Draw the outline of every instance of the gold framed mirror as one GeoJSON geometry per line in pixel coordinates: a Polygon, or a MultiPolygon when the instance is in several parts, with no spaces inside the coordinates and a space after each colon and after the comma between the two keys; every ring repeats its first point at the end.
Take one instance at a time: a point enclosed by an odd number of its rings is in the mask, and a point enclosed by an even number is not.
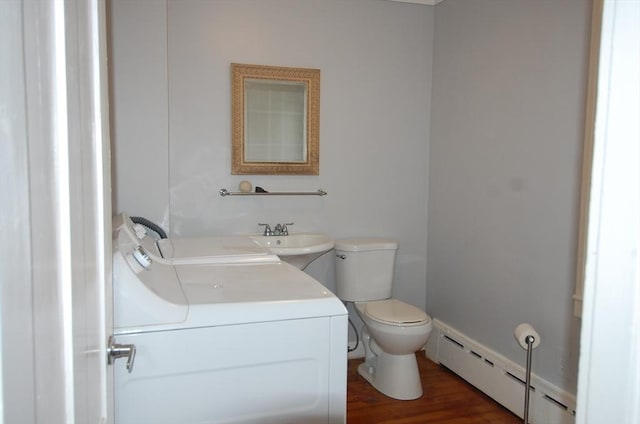
{"type": "Polygon", "coordinates": [[[239,64],[232,63],[232,174],[289,175],[319,175],[319,114],[320,70],[316,69],[239,64]]]}

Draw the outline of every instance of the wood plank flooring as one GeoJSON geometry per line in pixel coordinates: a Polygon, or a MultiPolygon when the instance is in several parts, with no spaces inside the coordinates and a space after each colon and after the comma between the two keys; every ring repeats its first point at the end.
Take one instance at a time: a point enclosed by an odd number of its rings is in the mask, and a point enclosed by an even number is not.
{"type": "Polygon", "coordinates": [[[417,356],[423,387],[424,394],[420,399],[409,401],[400,401],[385,396],[374,389],[357,373],[357,367],[364,359],[353,359],[348,361],[347,407],[347,424],[501,424],[522,423],[521,419],[447,369],[425,358],[424,352],[418,352],[417,356]]]}

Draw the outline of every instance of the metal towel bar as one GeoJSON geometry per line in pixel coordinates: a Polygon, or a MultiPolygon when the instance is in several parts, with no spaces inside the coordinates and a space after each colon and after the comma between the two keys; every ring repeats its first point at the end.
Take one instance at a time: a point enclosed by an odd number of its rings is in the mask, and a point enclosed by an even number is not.
{"type": "Polygon", "coordinates": [[[322,196],[327,195],[327,192],[321,189],[314,192],[231,192],[224,188],[221,188],[219,192],[222,197],[229,196],[262,196],[266,195],[279,196],[322,196]]]}

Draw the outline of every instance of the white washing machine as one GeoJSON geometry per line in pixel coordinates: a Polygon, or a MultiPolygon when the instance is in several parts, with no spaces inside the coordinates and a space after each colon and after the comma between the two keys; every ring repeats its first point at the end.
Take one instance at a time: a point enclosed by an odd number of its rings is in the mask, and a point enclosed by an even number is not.
{"type": "Polygon", "coordinates": [[[128,370],[123,361],[114,364],[115,424],[262,423],[344,423],[346,418],[347,312],[341,301],[321,284],[303,272],[264,251],[243,237],[171,240],[158,243],[145,236],[124,216],[115,224],[113,265],[114,299],[114,337],[117,344],[135,346],[135,357],[128,370]]]}

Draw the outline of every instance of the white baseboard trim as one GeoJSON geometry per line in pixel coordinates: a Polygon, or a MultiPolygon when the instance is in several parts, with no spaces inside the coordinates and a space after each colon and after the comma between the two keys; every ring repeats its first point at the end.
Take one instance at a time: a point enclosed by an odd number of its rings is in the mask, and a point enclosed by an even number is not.
{"type": "MultiPolygon", "coordinates": [[[[451,370],[517,415],[522,418],[524,413],[525,369],[494,351],[480,344],[437,319],[434,318],[432,334],[426,346],[427,357],[451,370]]],[[[576,400],[574,396],[532,373],[529,412],[529,422],[533,424],[574,424],[575,418],[576,400]]]]}

